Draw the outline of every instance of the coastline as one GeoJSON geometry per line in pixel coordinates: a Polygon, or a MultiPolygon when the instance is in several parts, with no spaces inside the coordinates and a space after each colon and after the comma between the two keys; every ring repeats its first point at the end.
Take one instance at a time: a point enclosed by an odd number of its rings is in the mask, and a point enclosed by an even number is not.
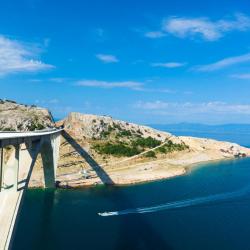
{"type": "MultiPolygon", "coordinates": [[[[113,171],[107,171],[107,173],[110,177],[114,183],[103,183],[97,176],[90,179],[81,178],[80,174],[74,172],[70,174],[64,175],[62,181],[62,176],[58,175],[57,179],[57,188],[70,189],[87,188],[102,185],[116,186],[119,187],[125,186],[138,185],[151,182],[172,179],[177,177],[186,175],[191,172],[196,168],[201,168],[207,165],[212,164],[218,164],[219,162],[223,162],[244,159],[250,156],[242,158],[229,157],[225,158],[202,161],[186,165],[170,167],[168,166],[158,169],[148,169],[145,165],[154,163],[155,162],[150,162],[146,164],[138,164],[143,168],[135,168],[133,172],[138,172],[135,178],[132,170],[132,174],[131,170],[134,166],[127,168],[125,172],[130,172],[129,174],[124,173],[124,171],[117,170],[112,172],[113,171]]],[[[33,179],[30,186],[32,188],[38,188],[42,187],[41,183],[37,182],[38,175],[36,177],[36,181],[33,179]]]]}
{"type": "MultiPolygon", "coordinates": [[[[104,117],[100,118],[88,115],[75,114],[70,116],[66,129],[70,128],[67,134],[67,138],[62,138],[59,161],[56,176],[56,182],[58,187],[67,188],[73,188],[86,187],[100,185],[114,185],[119,186],[130,185],[168,179],[184,175],[199,165],[245,157],[250,157],[250,149],[233,143],[205,138],[199,138],[188,136],[182,136],[178,137],[161,131],[155,131],[150,128],[118,121],[115,121],[118,125],[114,125],[111,118],[104,117]],[[152,138],[150,142],[158,142],[152,147],[147,147],[143,151],[131,156],[126,154],[116,155],[109,152],[101,152],[96,149],[97,144],[100,148],[108,146],[116,147],[118,146],[126,149],[135,150],[129,145],[137,140],[141,140],[144,144],[147,138],[152,138]],[[93,139],[93,133],[96,137],[95,133],[97,118],[104,123],[109,125],[109,129],[114,133],[105,138],[93,139]],[[130,138],[126,133],[132,137],[131,126],[136,126],[141,129],[140,139],[130,138]],[[118,136],[120,130],[126,134],[121,137],[118,136]],[[114,130],[119,126],[118,134],[114,130]],[[161,140],[153,139],[154,137],[161,138],[161,140]],[[71,124],[75,125],[73,130],[71,127],[71,124]],[[173,150],[166,151],[167,147],[173,150]],[[173,142],[169,147],[169,141],[173,142]],[[77,123],[73,120],[77,118],[77,123]],[[172,145],[177,145],[175,149],[172,145]],[[185,144],[185,148],[180,146],[185,144]]],[[[43,168],[42,160],[38,158],[37,164],[34,169],[30,183],[30,187],[44,187],[43,168]]]]}

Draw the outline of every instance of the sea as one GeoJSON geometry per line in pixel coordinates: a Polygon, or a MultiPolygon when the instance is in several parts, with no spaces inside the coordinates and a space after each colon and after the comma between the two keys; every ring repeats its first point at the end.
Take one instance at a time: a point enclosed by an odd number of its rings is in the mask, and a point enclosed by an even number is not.
{"type": "MultiPolygon", "coordinates": [[[[245,158],[202,164],[198,165],[185,175],[170,179],[135,185],[119,187],[99,185],[91,188],[77,189],[31,189],[26,192],[13,239],[12,250],[27,250],[52,249],[120,250],[146,249],[155,250],[161,249],[192,250],[250,250],[250,159],[245,158]]],[[[204,128],[200,129],[177,129],[169,127],[164,128],[177,135],[186,135],[211,138],[234,142],[250,147],[250,134],[248,130],[212,129],[204,128]]]]}

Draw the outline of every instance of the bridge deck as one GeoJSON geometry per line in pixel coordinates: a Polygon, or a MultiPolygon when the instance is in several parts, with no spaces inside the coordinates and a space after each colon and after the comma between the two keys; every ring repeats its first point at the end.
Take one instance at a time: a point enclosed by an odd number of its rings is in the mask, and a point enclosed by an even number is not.
{"type": "MultiPolygon", "coordinates": [[[[0,246],[0,250],[5,249],[5,246],[8,245],[15,222],[16,217],[23,193],[23,189],[17,192],[12,190],[9,191],[7,190],[0,193],[0,246]]],[[[29,172],[29,168],[31,164],[32,160],[27,150],[21,150],[20,153],[20,159],[22,159],[19,164],[19,183],[23,183],[24,186],[24,184],[29,172]]],[[[21,187],[20,184],[19,187],[21,187]]]]}
{"type": "Polygon", "coordinates": [[[0,196],[0,204],[1,202],[0,210],[1,218],[0,235],[0,249],[6,249],[10,241],[10,239],[13,229],[18,210],[21,200],[22,199],[23,191],[19,191],[21,192],[9,192],[1,193],[0,196]]]}
{"type": "Polygon", "coordinates": [[[55,129],[51,130],[44,130],[40,131],[24,132],[0,132],[0,140],[10,139],[17,138],[27,138],[40,136],[50,135],[52,134],[61,132],[64,129],[55,129]]]}
{"type": "MultiPolygon", "coordinates": [[[[17,188],[5,189],[0,192],[0,250],[9,249],[9,245],[11,241],[12,235],[15,225],[16,220],[18,216],[20,205],[21,204],[25,189],[28,183],[30,173],[32,169],[32,165],[36,158],[34,151],[34,156],[31,156],[29,151],[24,144],[23,145],[19,153],[19,160],[18,183],[17,188]]],[[[38,132],[16,133],[17,132],[4,133],[0,133],[0,146],[12,145],[19,144],[30,141],[39,140],[43,137],[60,133],[62,129],[57,130],[46,131],[38,132]]],[[[8,162],[8,166],[12,165],[15,158],[15,153],[14,151],[8,162]]],[[[4,181],[8,183],[8,178],[11,182],[13,176],[5,175],[4,181]]]]}

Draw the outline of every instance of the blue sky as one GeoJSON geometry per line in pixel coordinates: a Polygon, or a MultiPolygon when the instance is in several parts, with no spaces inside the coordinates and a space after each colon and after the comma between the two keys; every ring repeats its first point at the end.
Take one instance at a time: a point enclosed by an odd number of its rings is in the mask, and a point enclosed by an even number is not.
{"type": "Polygon", "coordinates": [[[236,1],[220,0],[200,1],[196,0],[182,1],[159,0],[149,1],[94,0],[90,1],[67,0],[1,0],[0,5],[0,73],[1,98],[12,99],[24,103],[47,107],[52,111],[55,117],[62,118],[72,111],[110,115],[116,118],[141,123],[164,123],[195,122],[212,124],[235,123],[250,123],[250,1],[236,1]]]}

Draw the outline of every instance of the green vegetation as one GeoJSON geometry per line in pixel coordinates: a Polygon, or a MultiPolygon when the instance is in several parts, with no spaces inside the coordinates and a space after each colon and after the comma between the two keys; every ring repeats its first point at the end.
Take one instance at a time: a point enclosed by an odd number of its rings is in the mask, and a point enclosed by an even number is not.
{"type": "Polygon", "coordinates": [[[39,122],[39,119],[36,115],[32,121],[31,119],[31,122],[27,127],[29,131],[40,130],[45,129],[45,126],[39,122]]]}
{"type": "Polygon", "coordinates": [[[14,131],[16,130],[10,127],[0,127],[0,131],[14,131]]]}
{"type": "Polygon", "coordinates": [[[142,152],[138,149],[138,148],[127,145],[125,143],[119,142],[113,143],[107,142],[109,143],[102,144],[98,144],[93,147],[98,153],[103,154],[118,156],[118,157],[125,156],[130,157],[138,154],[142,152]]]}
{"type": "Polygon", "coordinates": [[[132,144],[136,147],[138,146],[144,148],[153,148],[159,146],[161,143],[162,142],[158,140],[151,137],[143,138],[141,137],[132,142],[132,144]]]}
{"type": "Polygon", "coordinates": [[[110,135],[110,132],[108,131],[102,131],[100,134],[101,138],[105,138],[110,135]]]}
{"type": "MultiPolygon", "coordinates": [[[[93,148],[98,154],[105,155],[112,155],[118,157],[130,157],[141,153],[149,149],[154,149],[144,154],[144,157],[152,158],[156,158],[158,153],[165,154],[176,151],[180,151],[184,150],[189,147],[184,144],[176,144],[169,140],[168,142],[163,145],[161,140],[150,137],[144,138],[141,135],[142,132],[140,130],[136,131],[132,131],[124,129],[118,124],[113,123],[113,126],[109,125],[106,130],[101,132],[101,139],[105,140],[101,142],[96,142],[93,148]],[[157,146],[158,148],[154,150],[157,146]]],[[[162,137],[158,133],[157,138],[162,137]]]]}
{"type": "Polygon", "coordinates": [[[144,156],[148,158],[156,158],[156,155],[154,151],[150,151],[148,152],[144,155],[144,156]]]}
{"type": "Polygon", "coordinates": [[[148,152],[143,156],[145,157],[152,158],[156,158],[156,153],[160,153],[165,154],[176,151],[181,151],[189,148],[188,146],[183,143],[184,144],[176,144],[171,141],[168,141],[167,143],[161,146],[154,150],[148,152]]]}
{"type": "MultiPolygon", "coordinates": [[[[160,145],[162,143],[161,142],[151,137],[145,138],[140,137],[133,140],[129,143],[122,142],[117,140],[114,142],[109,142],[97,144],[96,143],[93,147],[94,150],[100,154],[104,154],[116,156],[120,157],[123,156],[130,157],[138,154],[142,152],[147,148],[153,148],[160,145]]],[[[132,132],[125,130],[121,130],[118,137],[127,137],[132,136],[132,132]]],[[[150,154],[146,157],[155,157],[155,153],[154,152],[148,153],[150,154]]],[[[102,132],[102,136],[108,135],[110,132],[106,131],[108,132],[102,132]]]]}
{"type": "Polygon", "coordinates": [[[110,132],[114,130],[114,126],[113,128],[110,124],[108,127],[108,131],[110,132]]]}
{"type": "Polygon", "coordinates": [[[121,126],[118,124],[114,123],[113,126],[114,128],[118,130],[122,130],[121,126]]]}
{"type": "Polygon", "coordinates": [[[162,153],[164,154],[176,151],[181,151],[189,148],[188,147],[188,146],[184,144],[176,144],[171,141],[167,141],[169,142],[156,149],[156,152],[162,153]]]}
{"type": "MultiPolygon", "coordinates": [[[[128,130],[124,130],[126,129],[121,128],[119,124],[113,124],[113,126],[109,125],[108,124],[107,130],[101,132],[100,134],[101,138],[107,138],[107,137],[112,135],[113,134],[117,139],[123,137],[130,137],[134,135],[128,130]],[[113,132],[115,133],[112,133],[113,132]]],[[[104,125],[103,121],[101,119],[101,124],[104,125]]]]}
{"type": "Polygon", "coordinates": [[[126,137],[132,136],[132,133],[128,130],[122,130],[117,134],[119,138],[120,137],[125,137],[128,136],[126,137]]]}
{"type": "Polygon", "coordinates": [[[43,124],[34,122],[32,121],[30,125],[27,126],[27,127],[29,131],[40,130],[44,129],[45,127],[43,124]]]}
{"type": "Polygon", "coordinates": [[[159,147],[156,151],[160,153],[165,153],[163,154],[167,153],[166,147],[164,146],[160,146],[162,147],[159,147]]]}

